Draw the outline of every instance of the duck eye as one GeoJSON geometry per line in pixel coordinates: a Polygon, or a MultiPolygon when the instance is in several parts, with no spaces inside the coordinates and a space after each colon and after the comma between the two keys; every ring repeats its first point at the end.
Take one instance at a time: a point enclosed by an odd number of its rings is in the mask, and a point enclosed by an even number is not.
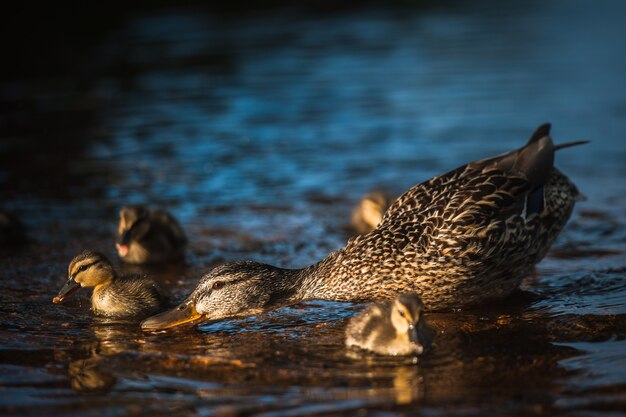
{"type": "Polygon", "coordinates": [[[402,310],[398,310],[399,315],[403,318],[407,318],[405,316],[405,314],[402,310]]]}
{"type": "Polygon", "coordinates": [[[214,290],[218,290],[224,287],[225,283],[222,281],[217,281],[212,285],[212,289],[214,290]]]}

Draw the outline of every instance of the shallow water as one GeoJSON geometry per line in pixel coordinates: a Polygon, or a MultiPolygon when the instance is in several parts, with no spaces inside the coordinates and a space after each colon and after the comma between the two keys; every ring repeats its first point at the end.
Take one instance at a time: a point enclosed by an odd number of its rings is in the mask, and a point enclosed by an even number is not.
{"type": "MultiPolygon", "coordinates": [[[[136,10],[119,13],[82,10],[81,24],[68,16],[51,32],[44,22],[36,41],[24,36],[15,49],[38,52],[45,62],[23,52],[0,84],[0,159],[1,207],[18,214],[28,228],[29,243],[0,248],[1,323],[0,328],[0,409],[3,415],[248,415],[271,416],[324,415],[617,415],[626,408],[626,227],[626,56],[623,52],[625,6],[616,1],[590,6],[563,1],[508,5],[485,1],[470,5],[365,7],[330,10],[326,7],[256,9],[244,13],[196,8],[136,10]],[[191,240],[186,264],[138,270],[153,275],[180,298],[192,290],[202,273],[218,262],[246,258],[294,268],[310,264],[346,244],[351,206],[368,190],[382,187],[396,192],[460,164],[521,146],[539,123],[551,120],[555,142],[589,138],[592,144],[558,152],[557,164],[587,196],[546,258],[512,298],[473,310],[432,314],[429,321],[441,331],[433,351],[422,358],[384,358],[344,349],[342,336],[346,320],[361,309],[360,305],[313,301],[254,318],[207,324],[188,332],[144,334],[134,324],[99,321],[92,317],[86,292],[63,306],[50,303],[64,281],[68,261],[83,248],[95,248],[114,256],[113,240],[117,211],[123,204],[140,203],[167,208],[179,218],[191,240]]],[[[12,25],[19,35],[33,28],[12,25]]]]}

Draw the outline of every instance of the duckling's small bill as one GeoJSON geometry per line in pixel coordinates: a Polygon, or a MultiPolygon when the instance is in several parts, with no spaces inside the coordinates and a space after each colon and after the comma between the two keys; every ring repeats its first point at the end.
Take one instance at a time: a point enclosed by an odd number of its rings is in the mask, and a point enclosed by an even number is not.
{"type": "Polygon", "coordinates": [[[412,324],[408,328],[408,333],[409,341],[413,346],[414,352],[419,355],[423,353],[425,349],[429,348],[430,342],[428,337],[424,334],[425,332],[421,328],[421,326],[417,326],[412,324]]]}
{"type": "Polygon", "coordinates": [[[53,303],[59,303],[63,302],[66,298],[76,291],[81,288],[81,285],[75,281],[73,277],[70,277],[65,285],[61,289],[58,294],[58,295],[53,298],[53,303]]]}
{"type": "Polygon", "coordinates": [[[193,302],[185,301],[175,308],[148,318],[141,323],[142,330],[149,331],[163,330],[184,325],[192,326],[200,323],[206,320],[203,315],[197,312],[193,302]]]}
{"type": "Polygon", "coordinates": [[[116,243],[116,249],[121,257],[123,257],[127,255],[129,251],[129,245],[127,244],[116,243]]]}

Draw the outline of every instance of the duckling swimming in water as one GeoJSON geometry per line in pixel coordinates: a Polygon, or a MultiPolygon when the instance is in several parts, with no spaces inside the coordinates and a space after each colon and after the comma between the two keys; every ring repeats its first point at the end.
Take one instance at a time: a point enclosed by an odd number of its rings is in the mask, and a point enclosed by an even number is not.
{"type": "Polygon", "coordinates": [[[16,215],[7,211],[0,209],[0,246],[6,246],[8,247],[22,244],[26,242],[27,238],[24,225],[16,215]]]}
{"type": "Polygon", "coordinates": [[[353,229],[359,234],[365,234],[375,229],[382,220],[385,212],[393,201],[393,197],[389,193],[379,190],[375,190],[366,194],[359,202],[352,212],[352,216],[351,221],[353,229]]]}
{"type": "Polygon", "coordinates": [[[142,324],[143,330],[157,330],[185,324],[196,324],[203,321],[255,315],[310,299],[324,299],[338,301],[359,301],[394,298],[400,293],[417,292],[429,309],[442,310],[461,307],[508,295],[513,292],[544,256],[570,217],[579,193],[574,184],[554,166],[554,154],[558,149],[583,143],[577,142],[555,146],[549,134],[550,124],[543,124],[536,130],[527,144],[519,149],[494,157],[472,162],[414,186],[398,198],[387,210],[380,224],[372,232],[352,238],[347,245],[316,264],[300,269],[285,269],[250,261],[222,264],[203,276],[194,292],[176,308],[145,320],[142,324]]]}
{"type": "Polygon", "coordinates": [[[173,261],[182,259],[187,241],[185,234],[179,224],[169,213],[159,210],[150,210],[142,206],[135,205],[123,207],[120,211],[120,216],[116,247],[119,255],[124,262],[135,264],[154,263],[173,261]]]}
{"type": "Polygon", "coordinates": [[[62,302],[71,294],[82,287],[94,287],[91,299],[92,308],[95,314],[112,318],[121,319],[137,318],[141,319],[165,309],[169,304],[167,296],[157,283],[149,279],[136,276],[118,276],[109,260],[102,253],[91,251],[84,251],[75,257],[71,262],[68,269],[69,279],[53,300],[54,304],[62,302]]]}
{"type": "Polygon", "coordinates": [[[422,354],[429,346],[434,332],[427,325],[423,317],[424,307],[417,293],[408,293],[401,295],[395,299],[383,303],[371,305],[362,313],[352,318],[346,329],[346,346],[354,346],[383,355],[401,355],[422,354]]]}

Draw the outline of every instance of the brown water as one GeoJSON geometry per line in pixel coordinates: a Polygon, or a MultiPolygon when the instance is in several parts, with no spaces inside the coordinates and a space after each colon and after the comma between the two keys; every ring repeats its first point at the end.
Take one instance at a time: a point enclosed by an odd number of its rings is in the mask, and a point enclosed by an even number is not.
{"type": "Polygon", "coordinates": [[[79,16],[54,11],[54,18],[9,23],[14,61],[0,84],[0,159],[1,207],[19,215],[28,229],[30,243],[0,249],[0,412],[6,416],[231,415],[280,416],[319,415],[571,415],[622,415],[626,409],[626,163],[626,55],[624,49],[626,8],[620,1],[585,6],[566,1],[538,2],[515,6],[486,1],[465,5],[366,7],[331,10],[327,7],[254,9],[242,14],[233,10],[180,9],[78,10],[79,16]],[[205,270],[224,260],[251,259],[291,268],[312,263],[345,244],[350,210],[360,195],[377,186],[400,192],[415,183],[466,162],[521,146],[539,123],[551,120],[556,143],[581,138],[593,140],[588,146],[558,152],[557,165],[575,181],[588,200],[579,204],[566,230],[517,295],[477,310],[431,314],[430,322],[441,331],[433,351],[422,358],[385,358],[344,349],[344,324],[363,306],[319,301],[290,307],[259,317],[208,324],[187,332],[143,334],[135,324],[106,322],[92,318],[86,290],[71,303],[55,306],[50,301],[63,283],[69,259],[85,248],[101,249],[115,259],[113,241],[117,211],[124,204],[143,203],[168,209],[183,223],[191,241],[186,265],[126,270],[151,273],[180,298],[189,293],[205,270]]]}

